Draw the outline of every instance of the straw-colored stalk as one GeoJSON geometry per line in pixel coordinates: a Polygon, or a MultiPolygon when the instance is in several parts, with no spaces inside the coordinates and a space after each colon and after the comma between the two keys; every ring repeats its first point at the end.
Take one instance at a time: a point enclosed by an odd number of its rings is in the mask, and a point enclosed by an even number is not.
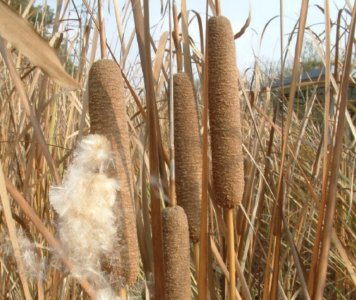
{"type": "Polygon", "coordinates": [[[129,145],[130,144],[126,114],[126,107],[124,99],[124,85],[120,70],[114,61],[110,60],[100,60],[92,65],[89,75],[89,110],[91,125],[91,132],[101,134],[107,137],[110,141],[112,146],[116,168],[115,172],[120,184],[121,189],[118,193],[118,200],[114,208],[115,214],[120,216],[120,226],[118,226],[118,243],[111,257],[107,257],[106,266],[110,274],[112,279],[116,280],[121,277],[125,279],[127,284],[131,284],[136,281],[139,271],[139,254],[133,197],[132,174],[132,169],[129,145]]]}
{"type": "Polygon", "coordinates": [[[236,61],[234,39],[232,30],[229,20],[221,16],[209,18],[207,31],[208,33],[207,41],[208,53],[208,91],[211,138],[213,182],[215,197],[218,204],[227,209],[226,219],[228,231],[227,235],[230,284],[229,293],[230,299],[234,299],[235,293],[235,280],[234,239],[233,210],[235,206],[241,202],[244,188],[244,177],[240,117],[240,109],[238,91],[238,85],[236,61]]]}
{"type": "Polygon", "coordinates": [[[191,299],[190,276],[190,260],[189,233],[187,217],[182,207],[178,206],[173,207],[167,207],[162,212],[164,258],[165,276],[165,299],[169,300],[170,299],[174,300],[177,299],[186,300],[191,299]]]}
{"type": "Polygon", "coordinates": [[[176,188],[177,202],[184,210],[187,215],[191,240],[195,243],[199,241],[200,233],[201,186],[202,176],[202,155],[200,143],[197,111],[195,105],[193,86],[188,74],[184,73],[179,73],[174,75],[174,125],[175,154],[176,166],[176,188]]]}

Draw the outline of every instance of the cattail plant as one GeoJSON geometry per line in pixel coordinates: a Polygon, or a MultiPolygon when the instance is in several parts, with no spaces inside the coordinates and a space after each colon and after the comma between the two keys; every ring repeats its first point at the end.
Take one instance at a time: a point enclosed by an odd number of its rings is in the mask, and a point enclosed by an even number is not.
{"type": "Polygon", "coordinates": [[[212,158],[212,175],[216,203],[227,210],[226,218],[228,231],[227,237],[228,245],[228,255],[230,278],[230,287],[229,291],[230,299],[234,299],[235,293],[235,263],[233,213],[234,207],[241,202],[244,188],[244,180],[243,159],[241,143],[240,107],[239,102],[237,72],[234,41],[232,29],[228,19],[221,16],[209,18],[207,31],[208,63],[208,92],[212,158]]]}
{"type": "MultiPolygon", "coordinates": [[[[189,206],[188,201],[181,201],[182,205],[185,205],[185,209],[177,205],[177,198],[175,192],[181,197],[186,196],[182,189],[184,174],[181,163],[184,154],[181,145],[178,148],[179,177],[178,190],[175,189],[174,172],[174,168],[171,168],[171,183],[170,206],[163,209],[161,213],[163,233],[164,275],[164,299],[191,299],[190,278],[190,254],[189,233],[195,237],[194,241],[197,241],[198,232],[198,228],[193,228],[188,225],[187,211],[194,208],[194,203],[189,206]]],[[[181,104],[178,113],[179,124],[177,128],[175,123],[177,116],[174,109],[173,100],[177,98],[176,92],[182,97],[182,86],[176,88],[177,77],[171,75],[170,82],[171,93],[170,94],[170,112],[171,120],[170,124],[171,148],[171,160],[175,159],[175,148],[173,144],[177,142],[177,129],[184,130],[182,123],[183,113],[181,104]]],[[[179,145],[183,141],[179,139],[185,134],[184,133],[178,139],[179,145]]],[[[194,216],[191,212],[190,217],[194,216]]],[[[192,96],[189,100],[193,100],[192,96]]],[[[189,179],[187,176],[185,179],[189,179]]]]}
{"type": "Polygon", "coordinates": [[[126,114],[126,107],[124,99],[124,85],[120,70],[114,61],[110,60],[99,60],[92,65],[89,75],[89,109],[91,132],[101,134],[108,138],[112,146],[115,164],[114,176],[118,178],[120,182],[120,190],[117,195],[118,199],[113,209],[116,216],[120,216],[120,225],[117,229],[117,243],[113,252],[107,256],[106,262],[107,270],[111,275],[112,281],[122,277],[128,285],[136,281],[139,271],[139,254],[133,197],[132,174],[132,170],[130,152],[129,146],[130,144],[126,114]]]}
{"type": "Polygon", "coordinates": [[[117,180],[109,177],[107,173],[113,166],[113,160],[110,143],[105,137],[98,135],[89,135],[80,142],[75,151],[73,161],[67,170],[62,186],[52,187],[49,195],[51,204],[58,214],[58,229],[60,239],[67,254],[75,263],[74,275],[90,279],[97,284],[102,285],[103,275],[100,262],[101,258],[112,253],[117,237],[117,217],[113,212],[113,207],[116,201],[116,194],[119,188],[117,180]]]}
{"type": "Polygon", "coordinates": [[[200,232],[200,215],[201,197],[202,157],[199,134],[198,119],[194,96],[193,86],[188,74],[184,73],[179,73],[174,75],[174,130],[175,150],[176,172],[176,188],[177,202],[184,210],[187,215],[191,240],[195,243],[199,242],[200,232]]]}
{"type": "Polygon", "coordinates": [[[191,299],[190,276],[190,262],[189,231],[187,217],[182,207],[178,206],[173,206],[171,207],[166,207],[162,212],[163,241],[165,276],[165,299],[179,299],[186,300],[191,299]]]}

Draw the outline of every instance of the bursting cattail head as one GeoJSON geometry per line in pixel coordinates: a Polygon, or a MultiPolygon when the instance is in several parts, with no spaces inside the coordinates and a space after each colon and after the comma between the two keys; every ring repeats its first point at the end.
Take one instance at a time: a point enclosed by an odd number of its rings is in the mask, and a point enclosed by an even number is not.
{"type": "Polygon", "coordinates": [[[187,73],[179,73],[174,75],[174,129],[175,151],[176,173],[176,188],[177,202],[184,210],[187,215],[190,233],[190,237],[194,243],[199,240],[200,232],[201,189],[202,173],[202,156],[199,133],[198,117],[193,88],[192,83],[187,73]]]}
{"type": "Polygon", "coordinates": [[[50,202],[53,207],[58,214],[58,229],[60,239],[67,253],[76,265],[75,269],[76,275],[90,278],[94,276],[101,276],[101,271],[100,258],[104,255],[112,251],[116,237],[118,221],[112,209],[116,201],[116,195],[119,188],[117,180],[107,176],[105,167],[112,163],[113,160],[109,142],[105,137],[97,135],[89,135],[81,141],[75,151],[74,158],[65,175],[62,186],[58,187],[52,187],[49,194],[50,202]],[[93,159],[88,160],[89,157],[93,159]]]}
{"type": "Polygon", "coordinates": [[[139,254],[134,206],[132,176],[132,171],[130,151],[130,143],[127,120],[126,107],[124,96],[124,82],[119,68],[115,62],[111,60],[99,60],[92,65],[89,74],[89,109],[91,132],[103,135],[110,141],[112,148],[116,169],[114,176],[120,180],[120,190],[117,195],[118,199],[113,208],[114,214],[120,214],[120,222],[121,226],[117,228],[117,236],[115,250],[106,257],[104,261],[105,269],[109,273],[112,280],[117,280],[117,278],[124,278],[129,285],[136,281],[139,271],[139,254]]]}
{"type": "Polygon", "coordinates": [[[233,207],[241,202],[244,186],[244,174],[241,135],[240,114],[240,108],[238,90],[238,82],[234,39],[232,29],[229,20],[221,16],[210,18],[208,22],[208,35],[207,39],[208,55],[208,86],[209,114],[211,138],[213,183],[215,196],[217,203],[222,206],[229,208],[233,207]]]}
{"type": "Polygon", "coordinates": [[[87,169],[90,171],[97,171],[104,172],[110,167],[114,167],[114,161],[113,154],[111,150],[111,145],[107,138],[101,135],[89,135],[78,144],[76,152],[74,154],[74,158],[73,163],[77,164],[77,165],[87,169]]]}
{"type": "Polygon", "coordinates": [[[112,289],[108,287],[109,288],[104,288],[97,291],[96,293],[95,300],[118,300],[122,299],[115,294],[115,293],[112,289]]]}

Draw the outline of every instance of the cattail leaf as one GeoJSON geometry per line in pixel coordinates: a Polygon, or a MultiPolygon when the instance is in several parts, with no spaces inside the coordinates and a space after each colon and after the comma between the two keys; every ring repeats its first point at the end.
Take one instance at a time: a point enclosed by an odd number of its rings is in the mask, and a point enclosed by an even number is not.
{"type": "Polygon", "coordinates": [[[35,65],[39,67],[53,79],[58,84],[67,89],[74,89],[79,88],[79,84],[71,77],[66,73],[55,51],[33,28],[29,23],[4,3],[0,1],[0,36],[2,37],[12,44],[26,56],[35,65]]]}

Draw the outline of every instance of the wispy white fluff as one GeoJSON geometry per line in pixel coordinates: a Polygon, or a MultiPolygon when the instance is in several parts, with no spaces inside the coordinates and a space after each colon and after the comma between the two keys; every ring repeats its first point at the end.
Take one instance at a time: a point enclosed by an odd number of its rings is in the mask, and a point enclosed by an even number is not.
{"type": "MultiPolygon", "coordinates": [[[[35,280],[40,279],[44,279],[45,277],[46,263],[45,259],[41,257],[40,253],[37,251],[35,243],[31,242],[26,236],[22,229],[20,227],[17,231],[17,237],[19,245],[21,257],[24,265],[24,269],[19,271],[23,273],[28,277],[35,280]]],[[[3,233],[0,236],[0,249],[6,259],[14,255],[12,246],[9,237],[3,233]]]]}
{"type": "Polygon", "coordinates": [[[104,136],[96,135],[89,135],[82,140],[78,145],[74,153],[72,164],[68,167],[62,186],[58,187],[52,187],[49,194],[50,202],[53,207],[59,216],[58,221],[58,228],[60,240],[71,258],[76,264],[76,272],[78,276],[85,276],[89,277],[92,275],[96,277],[100,274],[100,258],[104,255],[108,254],[112,251],[116,236],[117,219],[112,210],[114,204],[116,200],[116,195],[119,188],[118,183],[115,179],[108,177],[107,173],[110,167],[113,167],[113,157],[111,151],[110,143],[104,136]]]}
{"type": "Polygon", "coordinates": [[[111,288],[105,288],[97,291],[96,295],[95,300],[120,300],[121,298],[117,296],[111,288]]]}
{"type": "Polygon", "coordinates": [[[24,268],[23,272],[27,274],[30,278],[37,279],[45,279],[45,272],[46,266],[45,259],[41,257],[39,253],[36,248],[35,244],[29,240],[21,229],[17,229],[17,236],[19,244],[21,254],[24,265],[24,268]]]}

